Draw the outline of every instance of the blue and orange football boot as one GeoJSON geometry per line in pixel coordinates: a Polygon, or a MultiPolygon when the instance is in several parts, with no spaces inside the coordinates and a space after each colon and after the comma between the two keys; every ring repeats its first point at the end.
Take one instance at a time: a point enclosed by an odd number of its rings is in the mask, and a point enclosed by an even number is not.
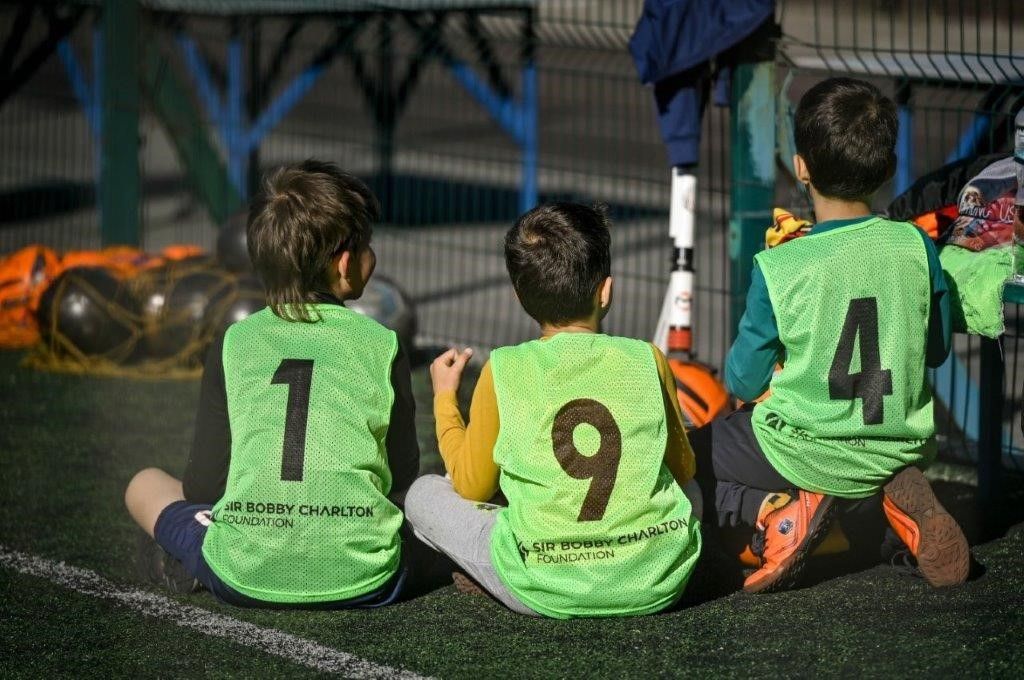
{"type": "Polygon", "coordinates": [[[795,497],[785,493],[774,493],[767,498],[760,511],[752,543],[753,551],[761,560],[761,567],[746,578],[743,588],[748,593],[770,592],[791,588],[798,578],[805,560],[828,533],[835,505],[833,497],[801,490],[795,497]]]}

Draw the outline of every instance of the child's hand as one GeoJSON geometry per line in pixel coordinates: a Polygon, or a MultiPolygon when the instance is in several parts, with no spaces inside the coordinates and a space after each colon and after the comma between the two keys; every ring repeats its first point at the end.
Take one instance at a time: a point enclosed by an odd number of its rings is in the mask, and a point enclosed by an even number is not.
{"type": "Polygon", "coordinates": [[[458,390],[462,372],[473,352],[471,348],[467,348],[460,352],[453,347],[436,358],[430,366],[430,372],[434,394],[458,390]]]}

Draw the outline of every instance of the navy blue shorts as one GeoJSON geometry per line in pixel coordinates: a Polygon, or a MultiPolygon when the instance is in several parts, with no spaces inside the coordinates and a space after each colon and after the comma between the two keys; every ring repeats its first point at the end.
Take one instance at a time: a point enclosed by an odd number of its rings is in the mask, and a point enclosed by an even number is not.
{"type": "Polygon", "coordinates": [[[191,574],[220,601],[234,606],[285,609],[319,609],[374,608],[390,604],[398,600],[405,584],[407,571],[404,562],[394,576],[380,588],[359,597],[340,601],[316,603],[279,603],[262,601],[246,596],[227,585],[210,569],[202,553],[202,546],[207,529],[212,522],[211,515],[212,506],[207,504],[191,504],[184,500],[171,503],[160,513],[154,528],[155,540],[170,555],[181,562],[187,571],[191,574]]]}

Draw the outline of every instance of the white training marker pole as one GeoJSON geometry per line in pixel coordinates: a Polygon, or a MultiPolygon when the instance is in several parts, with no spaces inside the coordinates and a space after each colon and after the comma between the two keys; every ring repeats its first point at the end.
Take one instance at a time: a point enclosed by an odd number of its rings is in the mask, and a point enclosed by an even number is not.
{"type": "Polygon", "coordinates": [[[664,352],[679,350],[689,351],[694,277],[692,266],[692,256],[694,240],[696,177],[690,173],[691,168],[675,167],[672,171],[670,201],[669,232],[677,255],[663,302],[653,341],[664,352]],[[675,331],[680,334],[669,343],[671,331],[675,331]],[[681,341],[685,346],[679,347],[681,341]]]}

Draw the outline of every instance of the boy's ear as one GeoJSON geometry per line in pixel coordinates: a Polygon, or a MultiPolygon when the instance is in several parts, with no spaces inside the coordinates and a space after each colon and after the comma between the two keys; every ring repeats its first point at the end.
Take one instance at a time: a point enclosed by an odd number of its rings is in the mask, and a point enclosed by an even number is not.
{"type": "Polygon", "coordinates": [[[344,250],[337,258],[336,265],[338,273],[342,280],[347,280],[349,269],[352,264],[352,259],[350,251],[344,250]]]}
{"type": "Polygon", "coordinates": [[[599,306],[602,312],[607,311],[611,305],[613,297],[613,277],[607,276],[599,287],[599,306]]]}
{"type": "Polygon", "coordinates": [[[793,161],[794,175],[798,181],[805,185],[809,184],[811,180],[805,161],[800,154],[794,154],[793,161]]]}

